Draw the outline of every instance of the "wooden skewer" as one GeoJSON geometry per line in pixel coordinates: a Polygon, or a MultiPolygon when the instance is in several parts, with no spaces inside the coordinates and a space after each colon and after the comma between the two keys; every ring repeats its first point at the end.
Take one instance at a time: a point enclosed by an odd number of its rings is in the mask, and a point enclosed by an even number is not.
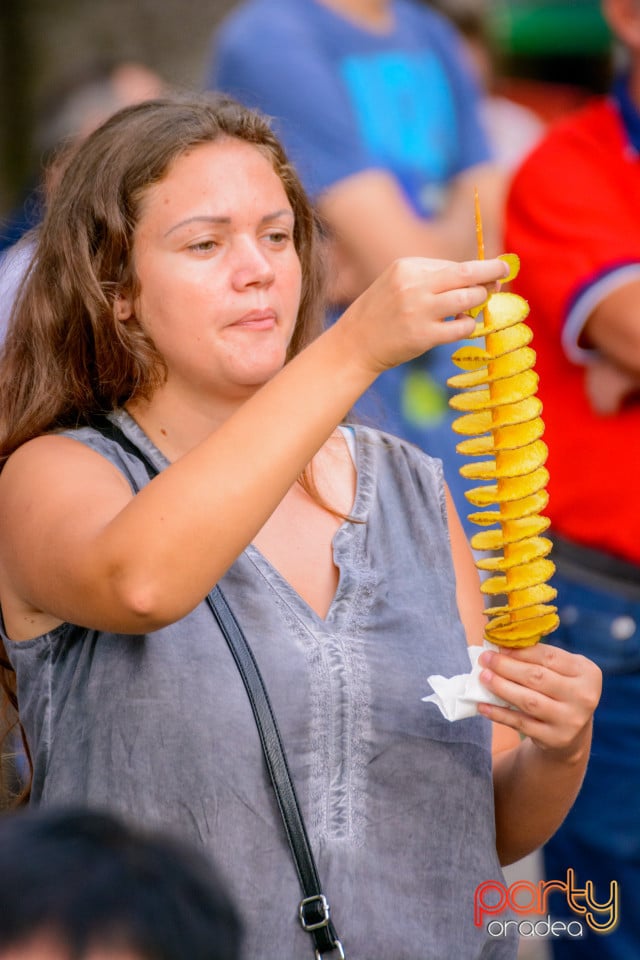
{"type": "Polygon", "coordinates": [[[485,254],[483,232],[482,220],[480,208],[478,190],[476,186],[474,188],[475,227],[477,246],[477,251],[478,259],[485,259],[485,254]]]}

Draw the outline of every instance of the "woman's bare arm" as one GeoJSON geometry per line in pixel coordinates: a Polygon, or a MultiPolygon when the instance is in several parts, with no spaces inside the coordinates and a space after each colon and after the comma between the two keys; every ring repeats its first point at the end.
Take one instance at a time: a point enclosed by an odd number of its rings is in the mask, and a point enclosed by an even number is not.
{"type": "MultiPolygon", "coordinates": [[[[487,292],[484,285],[502,277],[506,268],[501,261],[479,261],[460,265],[414,259],[395,263],[338,321],[204,440],[164,471],[134,498],[117,470],[102,458],[69,439],[49,435],[29,442],[11,457],[0,476],[0,586],[3,608],[30,610],[88,626],[134,633],[146,632],[179,619],[196,606],[256,534],[283,496],[353,403],[383,369],[414,356],[440,342],[448,342],[468,334],[472,321],[468,318],[443,323],[442,317],[458,314],[482,302],[487,292]]],[[[19,635],[35,635],[25,621],[19,635]]]]}

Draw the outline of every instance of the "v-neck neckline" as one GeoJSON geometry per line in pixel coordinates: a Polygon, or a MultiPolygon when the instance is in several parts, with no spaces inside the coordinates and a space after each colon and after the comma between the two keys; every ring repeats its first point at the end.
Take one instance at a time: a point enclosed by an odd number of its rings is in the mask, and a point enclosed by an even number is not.
{"type": "Polygon", "coordinates": [[[358,431],[348,426],[341,429],[353,430],[353,446],[345,435],[345,441],[353,458],[356,472],[356,489],[350,518],[343,521],[333,535],[331,542],[334,563],[338,571],[338,583],[324,618],[313,608],[259,548],[252,543],[245,550],[246,556],[271,585],[276,584],[279,592],[299,619],[309,621],[324,628],[334,625],[348,613],[353,597],[347,572],[350,568],[349,560],[356,545],[364,534],[373,486],[371,482],[371,449],[358,431]]]}

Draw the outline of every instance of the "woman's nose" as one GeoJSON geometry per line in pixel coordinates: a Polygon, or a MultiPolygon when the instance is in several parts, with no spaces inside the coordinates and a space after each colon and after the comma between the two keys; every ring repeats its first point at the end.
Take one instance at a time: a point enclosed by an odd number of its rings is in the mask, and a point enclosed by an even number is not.
{"type": "Polygon", "coordinates": [[[239,289],[254,285],[259,286],[269,285],[274,280],[274,271],[272,263],[267,255],[255,241],[248,241],[239,244],[234,254],[233,283],[239,289]]]}

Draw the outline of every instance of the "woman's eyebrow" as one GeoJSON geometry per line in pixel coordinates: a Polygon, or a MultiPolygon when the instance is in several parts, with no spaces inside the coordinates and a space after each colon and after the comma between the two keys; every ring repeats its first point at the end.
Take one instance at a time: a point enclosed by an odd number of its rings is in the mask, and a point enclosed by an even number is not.
{"type": "MultiPolygon", "coordinates": [[[[165,237],[180,228],[191,223],[200,222],[214,224],[231,224],[231,217],[227,216],[205,215],[194,215],[171,226],[164,235],[165,237]]],[[[287,208],[283,208],[266,214],[260,218],[260,224],[274,220],[284,216],[294,220],[293,212],[287,208]]]]}
{"type": "Polygon", "coordinates": [[[295,218],[292,210],[288,208],[283,208],[267,214],[260,219],[260,223],[264,223],[285,216],[293,221],[295,218]]]}
{"type": "Polygon", "coordinates": [[[176,230],[191,223],[200,222],[218,224],[228,224],[231,222],[231,218],[227,216],[201,215],[196,215],[185,219],[175,224],[168,229],[164,235],[166,237],[176,230]]]}

